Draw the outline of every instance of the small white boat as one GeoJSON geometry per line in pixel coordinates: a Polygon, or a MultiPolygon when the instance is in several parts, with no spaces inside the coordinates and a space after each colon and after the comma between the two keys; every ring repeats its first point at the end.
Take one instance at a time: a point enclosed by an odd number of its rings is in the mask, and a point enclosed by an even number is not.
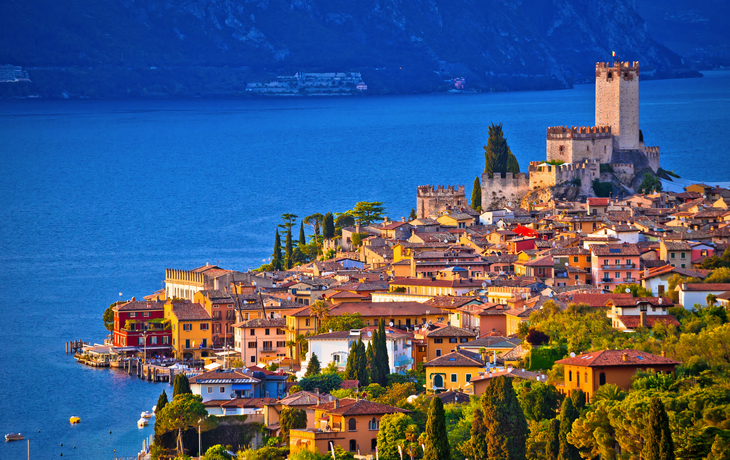
{"type": "Polygon", "coordinates": [[[23,440],[24,436],[20,433],[9,433],[5,435],[6,442],[23,440]]]}
{"type": "Polygon", "coordinates": [[[141,413],[141,417],[145,419],[148,419],[154,416],[154,413],[145,411],[141,413]]]}
{"type": "Polygon", "coordinates": [[[155,405],[154,407],[153,405],[152,412],[154,415],[156,412],[156,410],[157,406],[155,405]]]}
{"type": "Polygon", "coordinates": [[[137,426],[140,428],[144,428],[147,424],[148,426],[148,420],[145,418],[140,418],[137,422],[137,426]]]}

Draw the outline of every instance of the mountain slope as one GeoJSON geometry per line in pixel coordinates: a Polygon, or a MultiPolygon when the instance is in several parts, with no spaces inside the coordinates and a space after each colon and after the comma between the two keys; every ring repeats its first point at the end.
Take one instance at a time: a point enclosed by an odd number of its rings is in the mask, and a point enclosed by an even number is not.
{"type": "Polygon", "coordinates": [[[488,89],[558,88],[570,86],[576,77],[592,75],[594,62],[609,59],[611,50],[619,50],[622,58],[654,65],[661,73],[682,65],[678,56],[650,38],[632,0],[522,0],[464,0],[455,3],[438,0],[188,0],[180,2],[165,0],[69,0],[62,2],[45,0],[12,0],[0,6],[0,61],[24,66],[53,67],[78,66],[90,73],[99,68],[190,68],[194,67],[247,68],[243,79],[282,72],[361,70],[372,89],[394,91],[428,91],[436,89],[446,77],[465,76],[469,85],[488,89]]]}

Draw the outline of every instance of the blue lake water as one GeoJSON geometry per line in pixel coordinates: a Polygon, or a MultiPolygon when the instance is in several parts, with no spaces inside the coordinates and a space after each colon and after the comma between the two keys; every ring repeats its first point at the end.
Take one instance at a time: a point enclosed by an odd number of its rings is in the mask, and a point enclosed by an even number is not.
{"type": "MultiPolygon", "coordinates": [[[[64,353],[64,342],[75,338],[102,343],[106,333],[100,316],[121,291],[125,298],[144,296],[162,287],[165,267],[188,269],[209,262],[240,270],[257,267],[272,250],[274,228],[283,212],[305,216],[314,212],[345,211],[361,200],[385,202],[390,218],[406,217],[414,205],[417,184],[466,184],[468,192],[484,164],[483,150],[490,122],[502,122],[508,140],[524,171],[530,161],[544,159],[546,126],[594,124],[594,86],[584,85],[566,91],[457,95],[300,99],[94,101],[0,101],[0,348],[3,352],[0,370],[0,433],[19,431],[31,438],[31,458],[107,459],[136,453],[152,428],[140,430],[134,425],[141,411],[151,409],[164,385],[143,382],[119,372],[82,367],[64,353]],[[71,427],[68,418],[78,414],[83,423],[71,427]]],[[[641,126],[648,144],[662,147],[662,167],[708,183],[730,180],[726,130],[730,124],[730,72],[708,72],[703,79],[641,82],[641,126]]],[[[26,443],[0,444],[0,459],[26,458],[26,443]]]]}

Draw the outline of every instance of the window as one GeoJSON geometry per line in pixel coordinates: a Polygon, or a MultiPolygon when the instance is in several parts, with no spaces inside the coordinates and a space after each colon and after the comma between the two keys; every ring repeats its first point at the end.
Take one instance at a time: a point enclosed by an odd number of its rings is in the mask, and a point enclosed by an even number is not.
{"type": "Polygon", "coordinates": [[[266,350],[271,350],[273,349],[271,341],[264,341],[263,344],[263,349],[266,350]]]}
{"type": "Polygon", "coordinates": [[[219,393],[221,394],[225,393],[225,388],[226,387],[222,386],[220,387],[219,388],[219,393]]]}
{"type": "Polygon", "coordinates": [[[187,339],[185,341],[185,348],[188,349],[190,348],[190,341],[191,340],[187,339]]]}
{"type": "Polygon", "coordinates": [[[356,419],[354,418],[350,418],[348,422],[348,430],[351,431],[355,431],[357,430],[357,426],[356,419]]]}
{"type": "Polygon", "coordinates": [[[352,452],[356,452],[356,440],[350,440],[349,443],[349,451],[352,452]]]}
{"type": "Polygon", "coordinates": [[[569,371],[569,381],[572,382],[572,371],[573,370],[569,371]]]}
{"type": "Polygon", "coordinates": [[[460,343],[466,343],[468,342],[468,338],[465,337],[460,339],[460,343]]]}
{"type": "Polygon", "coordinates": [[[573,262],[576,263],[580,262],[579,261],[579,257],[578,256],[574,256],[573,258],[573,262]]]}
{"type": "Polygon", "coordinates": [[[439,338],[437,338],[433,340],[435,344],[439,344],[443,343],[443,339],[439,338]]]}
{"type": "Polygon", "coordinates": [[[192,324],[190,323],[183,323],[183,331],[191,331],[192,329],[192,324]]]}
{"type": "Polygon", "coordinates": [[[626,276],[627,280],[630,280],[632,277],[632,273],[630,272],[626,272],[626,276]]]}
{"type": "Polygon", "coordinates": [[[252,342],[248,342],[248,348],[252,349],[251,348],[255,349],[256,347],[256,342],[254,341],[252,342]]]}
{"type": "Polygon", "coordinates": [[[276,333],[278,335],[285,335],[285,331],[280,328],[277,328],[276,333]]]}
{"type": "Polygon", "coordinates": [[[685,252],[681,252],[680,254],[680,258],[683,259],[685,259],[685,252]]]}
{"type": "Polygon", "coordinates": [[[681,263],[681,268],[687,268],[685,266],[687,265],[683,263],[682,265],[681,263]]]}
{"type": "Polygon", "coordinates": [[[167,336],[162,337],[163,341],[162,339],[162,344],[169,344],[169,337],[167,336]]]}
{"type": "Polygon", "coordinates": [[[378,430],[379,428],[379,421],[376,420],[374,416],[368,423],[368,429],[371,430],[378,430]]]}
{"type": "Polygon", "coordinates": [[[152,336],[151,339],[151,344],[153,345],[157,345],[158,343],[158,337],[156,336],[152,336]]]}
{"type": "Polygon", "coordinates": [[[250,357],[250,361],[251,363],[255,363],[256,362],[256,358],[255,355],[253,355],[250,357]]]}
{"type": "Polygon", "coordinates": [[[200,330],[208,330],[209,328],[209,323],[200,323],[200,330]]]}
{"type": "Polygon", "coordinates": [[[579,280],[579,275],[574,275],[574,279],[576,280],[579,280]]]}
{"type": "Polygon", "coordinates": [[[671,253],[670,254],[670,258],[673,259],[675,258],[675,253],[673,252],[671,253]]]}
{"type": "Polygon", "coordinates": [[[340,362],[340,356],[338,355],[333,355],[333,362],[338,363],[340,362]]]}
{"type": "Polygon", "coordinates": [[[255,336],[255,329],[250,329],[250,336],[255,336]]]}
{"type": "Polygon", "coordinates": [[[588,383],[587,382],[588,373],[586,371],[584,374],[584,383],[588,383]]]}
{"type": "Polygon", "coordinates": [[[615,272],[615,274],[614,278],[616,279],[620,279],[620,272],[615,272]]]}
{"type": "Polygon", "coordinates": [[[144,317],[148,317],[150,316],[150,312],[144,312],[143,315],[144,317]]]}
{"type": "Polygon", "coordinates": [[[470,374],[466,374],[465,378],[466,382],[470,382],[472,375],[470,374]]]}
{"type": "Polygon", "coordinates": [[[576,375],[576,380],[577,386],[580,386],[580,372],[577,372],[576,375]]]}
{"type": "Polygon", "coordinates": [[[266,328],[268,329],[265,329],[265,335],[270,335],[270,329],[266,328]]]}
{"type": "Polygon", "coordinates": [[[378,439],[374,438],[372,439],[371,440],[371,451],[375,451],[376,450],[377,440],[378,439]]]}
{"type": "Polygon", "coordinates": [[[457,381],[457,374],[453,374],[453,372],[450,376],[450,381],[454,383],[458,382],[457,381]]]}
{"type": "Polygon", "coordinates": [[[202,339],[201,348],[207,348],[207,339],[202,339]]]}
{"type": "Polygon", "coordinates": [[[276,344],[277,344],[276,346],[280,348],[285,347],[285,341],[277,341],[276,344]]]}
{"type": "Polygon", "coordinates": [[[136,312],[131,312],[129,315],[129,317],[133,318],[136,317],[136,312]]]}
{"type": "Polygon", "coordinates": [[[435,351],[436,357],[440,357],[441,355],[441,351],[442,350],[438,349],[435,351]]]}
{"type": "Polygon", "coordinates": [[[620,265],[620,259],[615,259],[615,265],[620,265]]]}
{"type": "Polygon", "coordinates": [[[143,345],[145,344],[144,339],[143,337],[138,337],[138,345],[143,345]]]}
{"type": "Polygon", "coordinates": [[[457,338],[449,338],[449,343],[458,343],[457,338]]]}
{"type": "Polygon", "coordinates": [[[207,392],[208,394],[212,394],[213,392],[213,387],[209,386],[207,388],[207,392]]]}
{"type": "Polygon", "coordinates": [[[310,319],[308,318],[306,319],[305,320],[305,326],[308,326],[306,327],[310,326],[310,319]]]}
{"type": "Polygon", "coordinates": [[[601,372],[599,375],[599,385],[601,385],[601,386],[606,384],[606,376],[604,372],[601,372]]]}

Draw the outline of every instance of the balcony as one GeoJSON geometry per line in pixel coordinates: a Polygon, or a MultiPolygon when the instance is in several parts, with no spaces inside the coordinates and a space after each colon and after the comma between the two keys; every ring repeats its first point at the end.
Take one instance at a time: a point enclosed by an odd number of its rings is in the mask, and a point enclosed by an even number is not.
{"type": "Polygon", "coordinates": [[[600,267],[604,270],[609,270],[630,269],[635,269],[636,265],[632,263],[628,263],[630,264],[623,264],[607,265],[603,265],[600,267]]]}
{"type": "Polygon", "coordinates": [[[277,348],[275,347],[268,347],[264,346],[266,347],[262,347],[258,350],[261,352],[272,352],[277,351],[277,348]]]}

